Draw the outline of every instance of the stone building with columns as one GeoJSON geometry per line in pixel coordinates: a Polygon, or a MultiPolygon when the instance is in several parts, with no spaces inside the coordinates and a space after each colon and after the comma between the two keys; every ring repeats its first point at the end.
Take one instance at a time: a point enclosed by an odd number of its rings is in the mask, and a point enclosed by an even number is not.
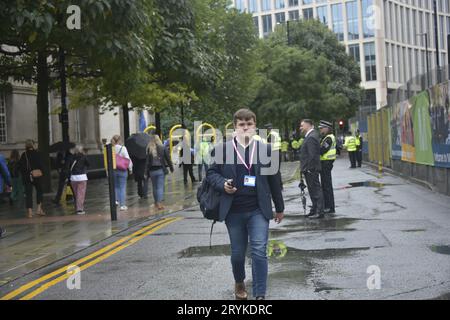
{"type": "MultiPolygon", "coordinates": [[[[21,153],[24,149],[24,143],[28,139],[38,140],[37,110],[36,103],[37,92],[35,86],[13,82],[12,91],[8,93],[0,93],[0,151],[5,157],[9,157],[11,150],[18,149],[21,153]]],[[[69,133],[70,141],[82,145],[87,149],[89,155],[102,155],[103,140],[109,141],[113,135],[118,134],[123,136],[123,114],[120,108],[103,112],[98,107],[88,106],[83,108],[69,110],[69,133]]],[[[50,145],[62,140],[62,129],[59,116],[55,111],[60,105],[60,99],[59,92],[49,92],[49,117],[50,145]]],[[[135,111],[129,111],[130,133],[139,132],[139,114],[135,111]]],[[[148,123],[152,119],[146,111],[144,114],[148,123]]]]}

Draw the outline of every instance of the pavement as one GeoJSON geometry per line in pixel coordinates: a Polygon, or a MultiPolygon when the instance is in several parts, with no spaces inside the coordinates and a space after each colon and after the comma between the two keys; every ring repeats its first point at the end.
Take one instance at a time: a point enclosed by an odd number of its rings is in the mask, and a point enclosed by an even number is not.
{"type": "MultiPolygon", "coordinates": [[[[357,169],[349,169],[348,158],[338,158],[333,173],[337,215],[320,220],[305,219],[299,195],[298,182],[291,179],[296,177],[297,163],[286,164],[283,169],[285,183],[284,196],[286,205],[285,218],[281,224],[270,223],[268,299],[313,299],[450,299],[450,198],[393,175],[377,172],[367,165],[357,169]]],[[[233,278],[231,273],[229,240],[225,225],[221,222],[215,225],[210,249],[209,242],[210,222],[204,219],[197,205],[188,205],[189,191],[175,188],[172,192],[181,192],[187,200],[183,209],[165,213],[159,216],[136,219],[134,224],[124,217],[119,219],[124,229],[115,233],[112,228],[119,228],[118,224],[113,225],[106,219],[95,223],[106,225],[102,241],[101,236],[68,255],[22,275],[0,286],[0,297],[11,299],[102,299],[160,299],[164,300],[207,299],[233,299],[233,278]],[[71,286],[71,273],[65,271],[71,265],[77,265],[82,271],[71,286]]],[[[36,222],[42,251],[46,236],[44,230],[48,227],[53,242],[75,238],[82,239],[80,233],[95,229],[92,221],[82,223],[73,218],[67,228],[84,227],[74,235],[68,234],[67,239],[60,240],[57,235],[65,230],[64,223],[51,227],[36,222]]],[[[4,254],[14,257],[15,250],[4,244],[8,236],[0,241],[3,262],[4,254]]],[[[251,289],[251,261],[246,259],[246,286],[251,289]]],[[[19,248],[25,247],[30,240],[24,239],[15,245],[19,248]]],[[[29,231],[31,240],[36,235],[29,231]]]]}

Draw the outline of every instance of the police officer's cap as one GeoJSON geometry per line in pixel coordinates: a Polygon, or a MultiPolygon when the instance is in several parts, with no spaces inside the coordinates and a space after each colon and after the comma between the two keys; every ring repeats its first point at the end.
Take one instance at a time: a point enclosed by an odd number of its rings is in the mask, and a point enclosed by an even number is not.
{"type": "Polygon", "coordinates": [[[324,120],[320,120],[319,127],[320,128],[328,128],[332,129],[332,124],[329,122],[324,120]]]}

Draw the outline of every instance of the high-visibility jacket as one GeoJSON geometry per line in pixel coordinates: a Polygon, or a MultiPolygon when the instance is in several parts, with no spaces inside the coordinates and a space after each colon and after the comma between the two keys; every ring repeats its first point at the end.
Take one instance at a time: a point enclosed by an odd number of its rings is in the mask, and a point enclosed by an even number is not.
{"type": "Polygon", "coordinates": [[[358,135],[356,137],[356,145],[358,150],[361,149],[361,137],[362,136],[358,135]]]}
{"type": "Polygon", "coordinates": [[[345,137],[344,147],[348,148],[347,149],[347,151],[352,152],[357,150],[357,144],[356,140],[358,140],[353,136],[349,136],[345,137]]]}
{"type": "Polygon", "coordinates": [[[289,142],[285,141],[281,142],[281,151],[283,152],[287,152],[289,148],[289,142]]]}
{"type": "Polygon", "coordinates": [[[320,160],[324,161],[329,160],[336,160],[336,139],[334,135],[332,134],[328,134],[322,141],[322,142],[329,137],[331,138],[332,142],[332,144],[330,148],[325,154],[321,155],[320,160]]]}
{"type": "Polygon", "coordinates": [[[269,134],[269,136],[272,136],[271,139],[272,150],[276,151],[281,149],[281,138],[278,132],[271,130],[269,134]]]}
{"type": "Polygon", "coordinates": [[[292,148],[296,150],[300,149],[302,145],[304,139],[302,138],[298,140],[296,140],[294,139],[291,144],[292,148]]]}

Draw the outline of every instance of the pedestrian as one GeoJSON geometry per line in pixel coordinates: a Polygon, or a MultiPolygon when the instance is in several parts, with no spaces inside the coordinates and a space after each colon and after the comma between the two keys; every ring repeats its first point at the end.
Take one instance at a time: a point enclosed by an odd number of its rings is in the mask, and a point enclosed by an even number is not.
{"type": "Polygon", "coordinates": [[[345,139],[344,145],[343,146],[347,149],[349,156],[350,164],[351,164],[350,168],[356,168],[356,158],[357,148],[356,137],[352,135],[353,134],[349,131],[346,136],[345,139]]]}
{"type": "Polygon", "coordinates": [[[205,173],[205,175],[207,171],[209,166],[210,161],[210,157],[211,147],[212,143],[208,142],[206,137],[203,137],[201,143],[200,141],[199,149],[197,153],[198,159],[197,158],[198,168],[198,175],[200,183],[202,180],[202,173],[204,167],[205,173]]]}
{"type": "Polygon", "coordinates": [[[150,140],[147,149],[148,158],[147,163],[147,176],[149,176],[151,180],[152,184],[154,201],[155,201],[155,207],[159,210],[165,209],[162,203],[164,199],[165,185],[165,177],[168,173],[167,167],[169,167],[172,174],[174,170],[170,155],[169,149],[164,146],[161,141],[159,135],[150,135],[150,140]]]}
{"type": "Polygon", "coordinates": [[[81,145],[77,145],[73,151],[74,156],[69,164],[70,181],[72,189],[74,193],[75,201],[76,213],[80,215],[85,214],[84,206],[87,184],[88,177],[87,176],[87,169],[89,166],[89,162],[87,158],[84,150],[81,145]]]}
{"type": "MultiPolygon", "coordinates": [[[[73,155],[71,150],[64,151],[58,151],[56,159],[56,169],[58,173],[58,188],[55,197],[52,201],[56,206],[60,206],[61,197],[64,191],[64,188],[68,187],[72,188],[72,186],[70,182],[70,162],[71,164],[73,159],[73,155]]],[[[75,195],[74,189],[72,189],[72,194],[75,195]]]]}
{"type": "Polygon", "coordinates": [[[321,171],[320,175],[323,194],[324,200],[324,213],[335,214],[335,207],[333,187],[332,180],[332,171],[334,162],[336,159],[336,139],[332,131],[332,124],[327,121],[321,120],[319,125],[319,129],[322,136],[320,143],[320,149],[321,171]]]}
{"type": "Polygon", "coordinates": [[[43,167],[41,155],[35,148],[35,144],[33,140],[27,140],[25,144],[25,152],[23,152],[19,161],[19,166],[21,170],[21,173],[26,195],[27,218],[32,218],[33,214],[33,186],[36,190],[36,195],[37,209],[36,214],[40,216],[45,216],[45,213],[42,208],[43,192],[42,180],[43,178],[43,167]]]}
{"type": "Polygon", "coordinates": [[[314,127],[312,120],[308,119],[301,120],[301,126],[300,128],[305,137],[301,147],[300,158],[301,172],[305,178],[312,204],[311,212],[307,216],[312,219],[319,219],[324,217],[324,211],[323,194],[319,178],[321,169],[320,156],[320,147],[319,136],[314,127]]]}
{"type": "Polygon", "coordinates": [[[10,202],[11,204],[16,201],[23,198],[24,192],[21,174],[19,165],[20,155],[18,150],[12,150],[8,162],[8,168],[11,175],[12,187],[12,191],[10,195],[10,202]]]}
{"type": "Polygon", "coordinates": [[[146,170],[147,166],[147,158],[143,159],[136,158],[135,156],[131,155],[131,159],[133,164],[133,167],[134,179],[137,184],[138,196],[142,199],[147,199],[148,197],[148,178],[146,170]]]}
{"type": "Polygon", "coordinates": [[[11,181],[11,175],[9,171],[5,157],[1,154],[0,155],[0,203],[4,203],[5,202],[3,199],[4,195],[7,194],[10,196],[12,182],[11,181]]]}
{"type": "Polygon", "coordinates": [[[116,159],[116,168],[114,172],[115,190],[117,202],[116,200],[116,204],[120,206],[120,211],[125,211],[129,209],[126,205],[126,192],[128,173],[128,169],[132,174],[133,165],[132,161],[125,146],[121,144],[122,141],[120,135],[114,135],[111,140],[111,143],[114,148],[116,159]]]}
{"type": "Polygon", "coordinates": [[[280,223],[284,216],[284,205],[279,176],[279,168],[269,174],[265,172],[268,166],[267,161],[262,162],[260,155],[272,157],[270,145],[253,139],[256,131],[256,115],[248,109],[240,109],[234,115],[233,121],[236,136],[226,143],[217,145],[212,153],[212,163],[207,173],[207,181],[213,188],[221,193],[220,202],[219,221],[225,221],[231,244],[231,262],[235,285],[235,298],[244,301],[248,296],[245,286],[245,263],[246,251],[249,241],[251,250],[253,295],[258,300],[265,299],[267,286],[268,268],[267,252],[269,229],[269,221],[274,218],[272,208],[271,197],[276,206],[275,222],[280,223]],[[220,155],[225,155],[226,161],[224,162],[220,155]],[[217,153],[218,158],[214,158],[217,153]]]}
{"type": "Polygon", "coordinates": [[[185,185],[188,183],[187,176],[189,174],[192,184],[196,182],[198,182],[197,181],[194,176],[193,172],[194,156],[194,152],[192,148],[191,147],[190,137],[186,130],[186,133],[184,134],[182,142],[179,149],[180,165],[178,165],[183,167],[183,180],[185,185]],[[188,155],[184,156],[185,151],[189,152],[189,157],[188,155]]]}
{"type": "Polygon", "coordinates": [[[357,144],[356,158],[358,167],[361,167],[362,165],[362,154],[363,142],[363,138],[360,133],[359,129],[357,129],[356,132],[356,146],[357,144]]]}

